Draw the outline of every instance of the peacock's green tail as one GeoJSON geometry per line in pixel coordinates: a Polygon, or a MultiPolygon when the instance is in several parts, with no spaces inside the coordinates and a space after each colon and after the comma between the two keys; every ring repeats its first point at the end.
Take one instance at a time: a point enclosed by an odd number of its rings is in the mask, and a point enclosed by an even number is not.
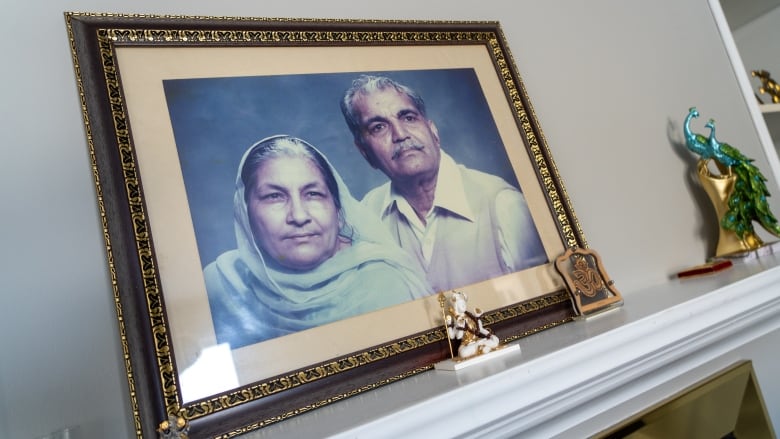
{"type": "Polygon", "coordinates": [[[752,160],[746,158],[731,167],[732,171],[737,177],[733,191],[728,200],[728,209],[721,220],[721,226],[725,229],[734,231],[741,238],[750,233],[754,233],[753,220],[758,221],[768,232],[780,237],[780,226],[770,209],[767,198],[769,194],[765,184],[766,179],[756,166],[752,164],[752,160]]]}

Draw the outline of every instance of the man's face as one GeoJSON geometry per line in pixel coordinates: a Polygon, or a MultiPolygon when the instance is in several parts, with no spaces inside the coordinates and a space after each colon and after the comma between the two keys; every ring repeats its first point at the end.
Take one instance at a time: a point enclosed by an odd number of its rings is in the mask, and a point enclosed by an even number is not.
{"type": "Polygon", "coordinates": [[[380,169],[393,181],[402,181],[407,178],[434,173],[438,170],[440,158],[440,143],[437,129],[432,121],[425,118],[417,109],[408,97],[392,88],[357,96],[354,101],[354,108],[361,127],[360,140],[356,143],[361,152],[371,165],[380,169]]]}

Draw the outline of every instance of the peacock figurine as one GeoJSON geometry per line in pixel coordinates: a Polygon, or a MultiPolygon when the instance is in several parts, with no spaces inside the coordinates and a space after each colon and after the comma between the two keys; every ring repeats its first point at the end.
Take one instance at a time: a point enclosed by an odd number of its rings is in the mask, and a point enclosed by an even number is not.
{"type": "Polygon", "coordinates": [[[754,231],[753,222],[757,222],[771,234],[780,237],[780,227],[769,206],[767,199],[770,195],[765,183],[766,179],[750,158],[746,157],[736,148],[726,143],[719,142],[716,137],[715,121],[711,118],[704,126],[710,130],[709,136],[693,133],[690,127],[691,119],[699,117],[699,111],[694,107],[689,109],[684,125],[684,133],[688,149],[699,156],[699,175],[718,212],[721,229],[735,233],[740,245],[735,249],[733,245],[721,250],[719,245],[718,255],[756,249],[763,244],[754,231]],[[712,176],[706,165],[710,160],[714,161],[723,176],[712,176]],[[719,180],[727,182],[722,184],[719,180]]]}

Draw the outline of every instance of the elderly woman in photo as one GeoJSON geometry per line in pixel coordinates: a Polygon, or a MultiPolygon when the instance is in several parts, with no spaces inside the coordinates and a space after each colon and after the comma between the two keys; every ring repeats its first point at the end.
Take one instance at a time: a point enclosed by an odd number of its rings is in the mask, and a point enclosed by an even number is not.
{"type": "Polygon", "coordinates": [[[424,276],[410,259],[393,242],[375,218],[364,210],[352,196],[336,171],[319,151],[301,139],[280,135],[263,139],[248,149],[239,166],[234,199],[234,215],[237,249],[223,253],[203,270],[218,343],[227,343],[236,348],[423,297],[431,293],[424,276]]]}

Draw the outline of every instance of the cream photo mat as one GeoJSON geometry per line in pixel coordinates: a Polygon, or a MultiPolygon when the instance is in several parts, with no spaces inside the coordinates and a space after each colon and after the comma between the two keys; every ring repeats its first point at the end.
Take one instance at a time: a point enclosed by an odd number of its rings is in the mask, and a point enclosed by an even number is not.
{"type": "MultiPolygon", "coordinates": [[[[487,48],[482,45],[437,45],[432,46],[330,47],[117,47],[116,52],[146,206],[178,370],[182,371],[195,361],[202,350],[216,344],[198,249],[162,83],[165,79],[174,79],[415,69],[474,68],[488,102],[510,161],[526,198],[549,260],[554,260],[565,248],[511,108],[487,48]]],[[[289,335],[231,351],[232,361],[240,386],[249,384],[431,329],[441,324],[440,310],[436,295],[289,335]],[[354,328],[372,328],[368,332],[354,328]]],[[[474,305],[486,310],[496,309],[561,290],[564,285],[549,263],[544,265],[464,287],[474,305]]]]}

